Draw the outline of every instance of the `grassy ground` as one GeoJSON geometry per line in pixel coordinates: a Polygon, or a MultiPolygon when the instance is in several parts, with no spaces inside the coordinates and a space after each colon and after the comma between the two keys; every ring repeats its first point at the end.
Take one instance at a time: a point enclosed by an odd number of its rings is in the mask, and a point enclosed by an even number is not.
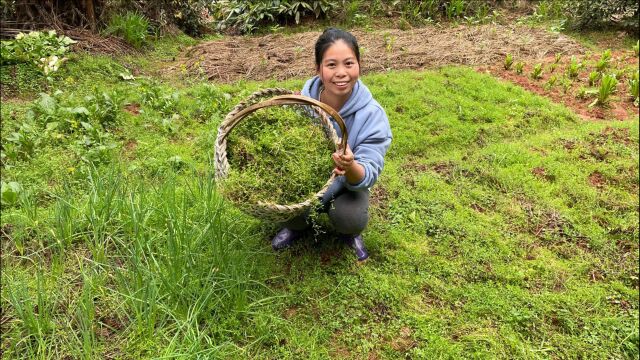
{"type": "MultiPolygon", "coordinates": [[[[639,353],[638,312],[638,120],[585,122],[561,106],[468,68],[444,68],[436,71],[386,73],[363,78],[390,117],[394,138],[383,175],[373,191],[370,225],[364,235],[371,252],[369,263],[358,265],[350,251],[335,240],[331,230],[314,238],[311,234],[287,252],[273,254],[268,241],[278,226],[253,220],[230,207],[216,194],[211,161],[217,125],[235,103],[257,89],[278,86],[299,89],[304,80],[223,85],[207,83],[187,74],[170,79],[155,76],[178,47],[165,42],[154,54],[115,60],[107,57],[84,57],[68,62],[47,91],[52,98],[27,92],[2,103],[3,182],[19,182],[21,190],[6,193],[2,210],[2,355],[11,358],[232,358],[637,358],[639,353]],[[119,73],[140,72],[134,80],[123,80],[119,73]]],[[[20,80],[30,89],[39,89],[42,80],[22,69],[20,80]]],[[[0,74],[8,82],[11,74],[0,74]]]]}

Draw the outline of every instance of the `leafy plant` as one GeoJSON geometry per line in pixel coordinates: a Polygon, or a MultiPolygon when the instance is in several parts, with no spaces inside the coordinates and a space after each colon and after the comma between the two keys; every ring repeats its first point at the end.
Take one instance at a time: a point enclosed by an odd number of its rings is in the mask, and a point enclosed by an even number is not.
{"type": "Polygon", "coordinates": [[[41,141],[41,135],[35,126],[31,122],[27,121],[22,123],[18,130],[9,134],[5,139],[5,143],[3,145],[3,161],[10,160],[25,159],[31,157],[40,145],[41,141]]]}
{"type": "Polygon", "coordinates": [[[1,195],[0,199],[3,206],[15,204],[18,200],[18,198],[22,191],[22,187],[18,182],[12,181],[7,183],[3,181],[0,183],[1,195]]]}
{"type": "Polygon", "coordinates": [[[545,88],[548,90],[553,87],[556,84],[557,80],[557,76],[555,75],[551,75],[553,76],[550,76],[545,85],[545,88]]]}
{"type": "Polygon", "coordinates": [[[141,48],[146,42],[147,34],[149,30],[149,22],[145,16],[134,12],[126,12],[128,13],[114,15],[109,22],[106,31],[107,34],[111,34],[122,37],[127,42],[136,48],[141,48]]]}
{"type": "Polygon", "coordinates": [[[464,0],[452,0],[444,4],[445,8],[445,12],[446,16],[448,19],[452,19],[457,18],[463,15],[465,8],[464,0]]]}
{"type": "Polygon", "coordinates": [[[562,57],[562,54],[560,53],[556,53],[555,56],[554,60],[554,64],[558,64],[560,61],[562,57]]]}
{"type": "Polygon", "coordinates": [[[252,0],[248,1],[232,0],[215,1],[211,6],[213,18],[218,21],[218,29],[223,30],[231,28],[236,29],[242,33],[251,33],[258,29],[261,25],[271,25],[275,23],[293,20],[297,25],[302,17],[313,14],[316,18],[325,17],[330,13],[338,8],[337,3],[331,0],[308,1],[294,0],[252,0]]]}
{"type": "Polygon", "coordinates": [[[580,99],[583,99],[587,98],[588,94],[588,90],[583,86],[581,86],[578,90],[576,94],[576,97],[580,99]]]}
{"type": "Polygon", "coordinates": [[[596,70],[602,73],[609,67],[611,58],[611,51],[612,50],[608,49],[604,51],[599,60],[596,64],[596,70]]]}
{"type": "Polygon", "coordinates": [[[592,71],[589,75],[588,82],[589,86],[595,86],[601,74],[600,73],[596,71],[592,71]]]}
{"type": "Polygon", "coordinates": [[[69,50],[70,45],[78,43],[65,35],[58,35],[54,29],[49,31],[33,31],[25,34],[21,32],[16,35],[14,40],[5,40],[0,42],[0,65],[13,65],[21,63],[29,63],[35,65],[46,76],[53,72],[56,72],[67,59],[65,56],[69,50]]]}
{"type": "Polygon", "coordinates": [[[543,64],[539,63],[535,65],[534,66],[531,73],[531,77],[534,79],[538,79],[542,77],[542,71],[543,73],[542,65],[543,64]]]}
{"type": "Polygon", "coordinates": [[[640,101],[639,84],[640,83],[639,78],[639,73],[637,70],[628,81],[629,89],[630,96],[634,102],[634,103],[637,107],[640,101]]]}
{"type": "Polygon", "coordinates": [[[520,61],[515,64],[515,70],[517,74],[522,74],[524,69],[524,62],[520,61]]]}
{"type": "Polygon", "coordinates": [[[513,57],[510,53],[506,54],[504,62],[504,68],[505,70],[509,70],[511,67],[513,63],[513,57]]]}
{"type": "Polygon", "coordinates": [[[591,107],[595,105],[603,106],[607,105],[609,99],[611,95],[615,92],[618,81],[615,76],[607,74],[602,77],[598,91],[597,98],[594,102],[589,105],[591,107]]]}
{"type": "Polygon", "coordinates": [[[569,65],[567,69],[567,75],[571,78],[575,78],[577,77],[582,66],[582,64],[577,61],[575,57],[571,57],[571,59],[569,65]]]}

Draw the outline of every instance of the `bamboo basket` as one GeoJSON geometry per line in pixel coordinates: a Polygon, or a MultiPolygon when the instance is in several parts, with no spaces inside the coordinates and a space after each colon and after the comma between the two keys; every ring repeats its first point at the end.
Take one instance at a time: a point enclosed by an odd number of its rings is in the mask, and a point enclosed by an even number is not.
{"type": "MultiPolygon", "coordinates": [[[[345,152],[347,141],[347,132],[345,124],[339,113],[329,106],[312,98],[295,94],[287,89],[271,88],[255,92],[232,109],[219,126],[215,146],[215,158],[214,156],[216,182],[221,183],[228,176],[229,168],[227,157],[227,137],[235,126],[252,113],[262,108],[273,106],[296,105],[309,105],[319,117],[310,119],[310,121],[318,121],[328,139],[334,146],[336,150],[341,149],[345,152]],[[330,117],[336,121],[342,132],[342,139],[338,138],[337,134],[331,122],[330,117]]],[[[317,199],[321,198],[335,179],[336,175],[332,173],[325,185],[315,194],[302,202],[295,204],[278,204],[267,202],[235,204],[244,212],[263,220],[278,222],[285,222],[311,209],[317,199]]]]}

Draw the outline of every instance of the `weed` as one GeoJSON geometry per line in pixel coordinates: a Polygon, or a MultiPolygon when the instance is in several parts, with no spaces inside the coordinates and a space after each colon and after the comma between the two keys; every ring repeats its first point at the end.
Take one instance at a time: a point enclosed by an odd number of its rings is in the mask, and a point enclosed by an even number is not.
{"type": "Polygon", "coordinates": [[[543,71],[541,62],[535,65],[534,66],[530,74],[532,79],[540,79],[542,76],[543,71]]]}
{"type": "Polygon", "coordinates": [[[513,58],[511,54],[507,54],[505,57],[504,62],[504,68],[505,70],[509,70],[511,67],[513,63],[513,58]]]}

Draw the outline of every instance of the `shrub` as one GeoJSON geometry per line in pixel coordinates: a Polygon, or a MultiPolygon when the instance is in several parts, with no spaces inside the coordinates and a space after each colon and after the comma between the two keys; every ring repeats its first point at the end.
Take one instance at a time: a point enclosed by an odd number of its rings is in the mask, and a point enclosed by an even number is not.
{"type": "Polygon", "coordinates": [[[122,37],[123,39],[136,48],[141,48],[146,43],[146,39],[149,28],[149,22],[146,17],[140,14],[132,12],[128,12],[123,15],[117,14],[112,17],[106,29],[106,33],[122,37]]]}
{"type": "Polygon", "coordinates": [[[294,21],[296,24],[300,22],[301,18],[312,14],[317,18],[326,16],[330,13],[338,8],[338,4],[330,0],[308,1],[284,0],[252,0],[248,1],[232,0],[224,0],[215,2],[211,6],[212,14],[214,19],[218,20],[218,28],[222,30],[227,29],[235,29],[242,33],[253,33],[259,26],[276,23],[294,21]]]}
{"type": "Polygon", "coordinates": [[[564,13],[568,17],[571,27],[580,29],[589,28],[620,27],[637,32],[638,28],[638,4],[637,0],[567,0],[564,5],[564,13]]]}
{"type": "Polygon", "coordinates": [[[64,57],[69,50],[69,46],[77,42],[68,37],[63,35],[57,35],[55,30],[48,31],[34,31],[27,33],[21,33],[17,34],[14,40],[0,41],[0,65],[13,65],[21,63],[29,63],[36,66],[46,75],[59,69],[60,65],[68,59],[64,57]]]}

